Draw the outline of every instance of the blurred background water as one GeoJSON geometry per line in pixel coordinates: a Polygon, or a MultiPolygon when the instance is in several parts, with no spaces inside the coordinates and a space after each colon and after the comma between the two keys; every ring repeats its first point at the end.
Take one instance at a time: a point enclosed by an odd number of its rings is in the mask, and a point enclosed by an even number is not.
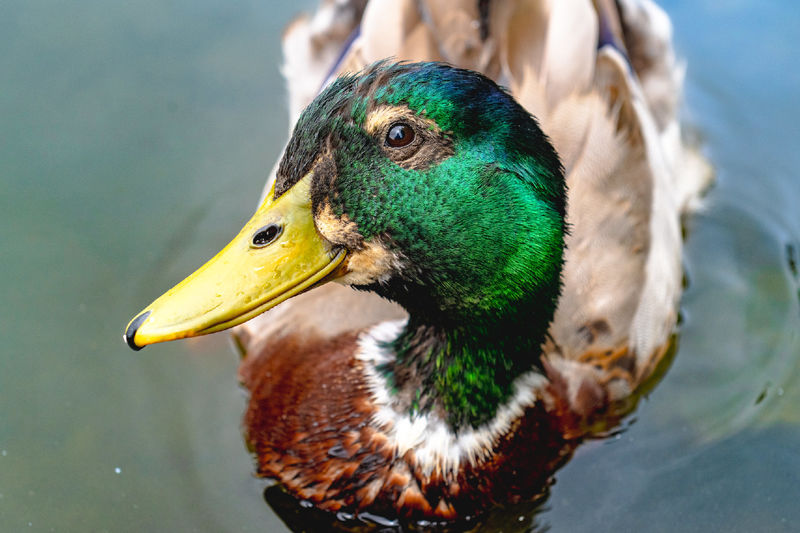
{"type": "MultiPolygon", "coordinates": [[[[132,352],[121,342],[122,329],[132,315],[218,250],[247,219],[287,135],[285,94],[278,70],[281,28],[300,10],[313,8],[314,0],[278,4],[261,0],[187,0],[115,2],[96,0],[5,0],[0,7],[0,462],[0,531],[282,531],[286,528],[264,502],[239,430],[245,399],[236,382],[237,359],[225,334],[132,352]]],[[[800,105],[800,70],[796,68],[800,4],[672,0],[663,4],[674,20],[677,47],[688,63],[686,121],[695,127],[718,174],[703,211],[688,223],[687,278],[679,352],[668,374],[615,437],[586,443],[557,477],[549,498],[535,518],[535,527],[555,531],[800,531],[800,226],[800,105]]]]}

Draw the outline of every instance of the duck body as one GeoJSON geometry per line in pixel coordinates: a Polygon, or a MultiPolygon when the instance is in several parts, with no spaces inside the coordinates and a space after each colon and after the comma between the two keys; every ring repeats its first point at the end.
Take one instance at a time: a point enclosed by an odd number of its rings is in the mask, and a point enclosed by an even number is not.
{"type": "Polygon", "coordinates": [[[552,473],[568,458],[578,440],[565,437],[566,426],[541,402],[519,402],[518,415],[492,427],[453,434],[436,418],[397,419],[389,406],[376,402],[376,384],[373,363],[353,354],[353,346],[364,342],[365,332],[342,335],[325,341],[311,338],[301,345],[288,338],[274,348],[277,354],[293,356],[291,367],[275,357],[260,357],[245,365],[242,376],[252,395],[244,420],[249,442],[256,455],[259,475],[279,480],[290,493],[325,510],[355,514],[364,511],[391,518],[450,520],[473,518],[492,506],[530,500],[540,495],[552,473]]]}
{"type": "Polygon", "coordinates": [[[215,258],[136,317],[125,334],[132,347],[235,327],[234,333],[245,354],[239,376],[251,393],[244,426],[261,475],[278,480],[292,495],[329,511],[443,520],[472,518],[493,506],[535,498],[585,435],[618,422],[664,361],[674,332],[681,286],[681,216],[690,210],[709,177],[703,163],[682,144],[676,113],[682,75],[672,53],[668,18],[650,1],[456,2],[374,0],[369,2],[323,2],[316,17],[297,19],[284,36],[292,118],[298,121],[281,161],[266,186],[262,206],[236,239],[215,258]]]}

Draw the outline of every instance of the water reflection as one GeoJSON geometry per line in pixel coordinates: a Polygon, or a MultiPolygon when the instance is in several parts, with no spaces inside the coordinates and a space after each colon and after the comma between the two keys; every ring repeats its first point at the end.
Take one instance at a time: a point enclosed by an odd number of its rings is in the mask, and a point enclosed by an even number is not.
{"type": "Polygon", "coordinates": [[[333,514],[318,510],[312,504],[299,501],[284,491],[278,486],[271,486],[264,491],[264,499],[293,533],[307,532],[336,531],[352,533],[397,533],[415,531],[429,531],[438,533],[483,532],[502,532],[506,533],[543,532],[548,529],[537,526],[537,516],[542,510],[542,502],[546,501],[550,489],[545,489],[540,498],[519,504],[496,507],[488,513],[476,519],[469,518],[455,522],[445,523],[438,523],[427,521],[409,523],[366,513],[361,514],[357,517],[343,513],[333,514]]]}

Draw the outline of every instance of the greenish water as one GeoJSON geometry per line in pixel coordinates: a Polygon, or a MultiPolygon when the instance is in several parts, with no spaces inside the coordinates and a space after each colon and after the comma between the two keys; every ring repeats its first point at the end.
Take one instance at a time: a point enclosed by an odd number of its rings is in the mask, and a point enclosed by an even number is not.
{"type": "MultiPolygon", "coordinates": [[[[235,380],[237,361],[225,334],[132,352],[120,340],[123,327],[134,313],[220,248],[246,220],[287,134],[283,87],[278,70],[280,30],[294,13],[312,2],[272,5],[264,0],[198,1],[7,0],[0,9],[0,298],[0,531],[282,531],[286,528],[265,503],[239,433],[244,397],[235,380]]],[[[614,438],[586,443],[558,476],[549,498],[535,518],[535,527],[555,531],[795,531],[800,529],[800,282],[800,150],[799,72],[796,68],[800,8],[796,3],[718,2],[667,1],[680,52],[687,60],[687,121],[696,127],[719,174],[704,211],[690,221],[686,263],[689,285],[683,301],[684,321],[677,358],[665,378],[614,438]]]]}

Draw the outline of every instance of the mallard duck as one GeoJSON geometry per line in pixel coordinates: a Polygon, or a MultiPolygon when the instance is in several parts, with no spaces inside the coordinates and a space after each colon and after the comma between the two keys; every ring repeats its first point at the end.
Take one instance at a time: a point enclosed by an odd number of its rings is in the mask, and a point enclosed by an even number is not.
{"type": "Polygon", "coordinates": [[[495,504],[535,497],[581,437],[632,399],[663,361],[675,329],[682,278],[680,217],[694,205],[707,175],[697,157],[683,145],[676,113],[683,72],[672,51],[669,18],[649,0],[470,1],[376,0],[368,2],[327,0],[315,16],[295,20],[284,37],[294,130],[255,215],[218,255],[135,317],[124,334],[131,348],[238,327],[235,333],[246,354],[239,374],[252,393],[244,422],[260,475],[278,480],[290,493],[325,510],[450,520],[481,513],[495,504]]]}

